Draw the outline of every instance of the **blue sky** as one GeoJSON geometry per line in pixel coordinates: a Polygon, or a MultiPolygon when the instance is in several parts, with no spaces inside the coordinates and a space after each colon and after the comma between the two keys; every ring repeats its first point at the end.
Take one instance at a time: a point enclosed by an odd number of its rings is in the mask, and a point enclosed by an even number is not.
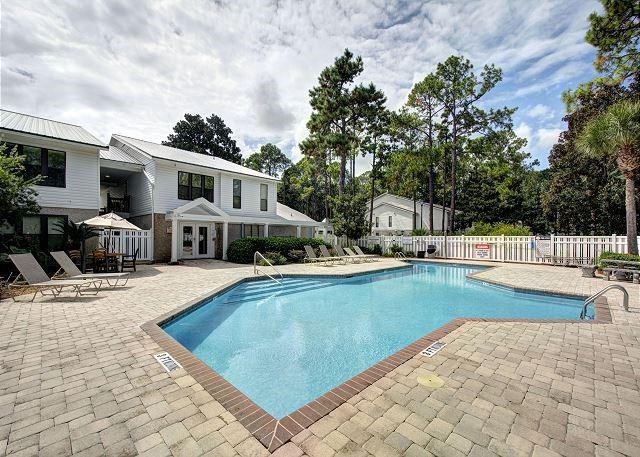
{"type": "MultiPolygon", "coordinates": [[[[548,151],[564,126],[561,92],[593,77],[594,49],[584,42],[588,13],[600,8],[596,0],[570,0],[348,1],[311,0],[304,2],[260,0],[235,2],[196,0],[187,2],[157,1],[96,0],[91,2],[30,0],[4,0],[1,13],[2,57],[0,97],[4,108],[82,125],[106,142],[112,132],[161,142],[185,112],[220,115],[229,124],[245,156],[265,142],[274,142],[295,160],[301,158],[297,145],[307,135],[305,124],[309,114],[308,91],[316,82],[319,72],[347,47],[364,58],[363,81],[372,81],[387,94],[389,108],[396,109],[404,103],[411,86],[451,54],[461,54],[470,59],[478,70],[486,63],[494,63],[503,69],[504,80],[485,103],[492,106],[519,106],[514,122],[517,133],[529,140],[528,151],[546,167],[548,151]]],[[[359,172],[368,169],[368,159],[358,159],[359,172]]]]}

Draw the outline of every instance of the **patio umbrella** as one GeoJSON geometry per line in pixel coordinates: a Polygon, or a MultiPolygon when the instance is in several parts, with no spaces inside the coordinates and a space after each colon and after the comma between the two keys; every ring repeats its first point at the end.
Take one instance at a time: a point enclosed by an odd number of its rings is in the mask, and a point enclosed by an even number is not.
{"type": "MultiPolygon", "coordinates": [[[[106,248],[107,254],[109,251],[109,247],[111,239],[111,234],[112,230],[132,230],[139,231],[143,230],[115,213],[110,213],[94,217],[81,222],[79,223],[89,226],[109,230],[108,240],[106,248]]],[[[83,253],[84,251],[84,245],[83,247],[83,253]]]]}

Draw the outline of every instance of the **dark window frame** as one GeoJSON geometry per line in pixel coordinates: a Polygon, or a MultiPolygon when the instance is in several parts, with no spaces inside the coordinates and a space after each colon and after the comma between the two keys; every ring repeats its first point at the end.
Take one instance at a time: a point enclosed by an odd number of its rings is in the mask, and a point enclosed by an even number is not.
{"type": "MultiPolygon", "coordinates": [[[[24,147],[32,148],[40,150],[39,167],[37,174],[30,174],[25,172],[25,177],[29,179],[34,178],[39,175],[43,178],[35,184],[39,186],[49,187],[66,188],[67,152],[63,150],[47,148],[25,144],[10,143],[6,142],[7,151],[11,151],[15,146],[18,155],[24,156],[24,147]],[[57,179],[51,176],[50,177],[49,156],[49,152],[56,153],[62,153],[63,161],[62,173],[57,175],[57,179]]],[[[57,169],[51,166],[51,171],[56,170],[57,169]]]]}
{"type": "Polygon", "coordinates": [[[268,211],[268,193],[269,191],[268,184],[261,183],[260,186],[260,210],[263,211],[268,211]],[[263,199],[262,192],[263,189],[266,189],[265,193],[265,197],[263,199]]]}
{"type": "Polygon", "coordinates": [[[232,205],[234,209],[241,209],[242,205],[242,180],[234,178],[232,184],[232,205]],[[236,195],[236,188],[239,191],[236,195]],[[237,187],[235,186],[237,182],[237,187]]]}
{"type": "Polygon", "coordinates": [[[375,221],[375,227],[378,228],[379,228],[379,218],[380,217],[376,216],[375,221]]]}
{"type": "Polygon", "coordinates": [[[64,250],[67,246],[68,238],[65,233],[53,234],[49,234],[48,225],[48,218],[63,218],[66,224],[69,220],[68,215],[56,214],[37,214],[33,215],[24,216],[19,221],[19,233],[23,236],[37,238],[39,250],[43,252],[49,252],[55,248],[56,249],[64,250]],[[24,221],[22,220],[26,217],[38,217],[40,222],[40,234],[31,234],[25,235],[23,230],[24,226],[24,221]],[[49,244],[49,235],[62,236],[61,246],[52,248],[49,244]]]}
{"type": "Polygon", "coordinates": [[[392,226],[392,216],[390,216],[392,215],[388,216],[388,225],[390,229],[392,226]]]}
{"type": "Polygon", "coordinates": [[[195,200],[196,198],[203,197],[210,202],[214,203],[215,176],[179,171],[178,173],[178,199],[183,200],[195,200]],[[188,185],[180,184],[181,175],[187,175],[188,185]],[[194,177],[197,182],[199,176],[200,186],[194,186],[194,177]],[[211,187],[207,188],[207,178],[211,178],[211,187]],[[198,191],[202,194],[197,196],[198,191]],[[196,191],[194,194],[194,188],[196,191]],[[186,194],[180,192],[186,192],[186,194]]]}

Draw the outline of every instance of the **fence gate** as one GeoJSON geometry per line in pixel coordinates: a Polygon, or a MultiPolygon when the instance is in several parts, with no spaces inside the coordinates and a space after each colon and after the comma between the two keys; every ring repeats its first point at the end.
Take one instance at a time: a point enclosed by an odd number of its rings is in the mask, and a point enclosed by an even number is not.
{"type": "Polygon", "coordinates": [[[153,248],[151,230],[143,230],[139,231],[127,230],[105,230],[100,233],[99,240],[100,244],[112,252],[117,252],[132,255],[138,250],[138,259],[145,261],[153,261],[153,248]]]}

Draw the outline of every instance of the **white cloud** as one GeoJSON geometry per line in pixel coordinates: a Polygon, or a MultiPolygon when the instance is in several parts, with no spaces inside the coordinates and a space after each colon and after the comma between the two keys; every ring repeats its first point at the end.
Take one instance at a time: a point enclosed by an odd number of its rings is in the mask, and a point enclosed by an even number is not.
{"type": "Polygon", "coordinates": [[[540,149],[544,150],[549,151],[553,145],[557,142],[559,136],[563,129],[555,128],[542,128],[537,131],[535,135],[536,141],[536,146],[540,149]]]}
{"type": "Polygon", "coordinates": [[[554,118],[556,114],[552,108],[547,105],[541,104],[537,104],[524,110],[524,114],[529,117],[535,119],[542,120],[546,120],[554,118]]]}
{"type": "Polygon", "coordinates": [[[387,95],[391,109],[402,105],[412,84],[434,69],[437,63],[453,53],[466,55],[478,67],[493,61],[505,71],[505,83],[513,87],[505,99],[542,93],[591,69],[584,42],[588,13],[597,8],[597,1],[540,0],[534,3],[500,0],[387,2],[310,0],[302,4],[267,0],[219,2],[194,0],[185,5],[166,0],[153,1],[95,0],[90,2],[33,0],[5,0],[2,4],[1,27],[1,94],[2,107],[82,125],[105,141],[115,132],[157,141],[165,138],[184,113],[219,114],[233,131],[246,156],[258,141],[270,141],[290,148],[293,159],[301,157],[296,145],[306,136],[306,122],[309,116],[308,91],[316,83],[319,72],[347,47],[364,58],[365,68],[362,80],[375,82],[387,95]]]}

